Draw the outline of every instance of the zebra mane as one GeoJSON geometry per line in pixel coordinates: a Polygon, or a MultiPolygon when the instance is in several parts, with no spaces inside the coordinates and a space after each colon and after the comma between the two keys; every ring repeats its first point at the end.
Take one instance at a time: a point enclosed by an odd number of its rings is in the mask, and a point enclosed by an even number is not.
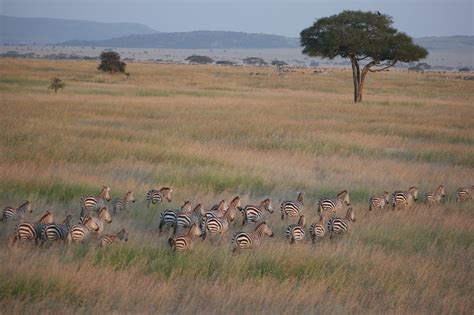
{"type": "Polygon", "coordinates": [[[27,201],[25,202],[18,207],[18,209],[22,208],[26,206],[31,202],[27,201]]]}
{"type": "Polygon", "coordinates": [[[337,196],[339,198],[343,196],[348,193],[347,190],[344,190],[340,192],[337,196]]]}
{"type": "Polygon", "coordinates": [[[45,218],[53,214],[48,210],[45,212],[46,213],[42,215],[38,221],[38,222],[42,222],[45,218]]]}

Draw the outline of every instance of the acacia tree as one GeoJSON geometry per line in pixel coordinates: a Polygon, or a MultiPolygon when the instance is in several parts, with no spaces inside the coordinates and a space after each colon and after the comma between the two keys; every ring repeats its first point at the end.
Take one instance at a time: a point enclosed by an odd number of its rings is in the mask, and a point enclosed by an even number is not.
{"type": "Polygon", "coordinates": [[[121,59],[120,55],[116,52],[112,51],[107,51],[109,52],[102,52],[100,56],[101,62],[98,68],[98,70],[100,70],[104,72],[114,73],[115,72],[121,72],[127,74],[125,71],[126,63],[121,61],[121,59]]]}
{"type": "Polygon", "coordinates": [[[319,57],[332,59],[338,56],[350,59],[352,65],[354,89],[354,102],[362,102],[362,95],[365,79],[368,72],[375,72],[382,71],[394,66],[398,61],[405,62],[411,62],[420,60],[428,55],[427,50],[414,44],[411,38],[407,34],[400,32],[392,27],[393,21],[391,17],[380,13],[347,10],[338,14],[316,20],[313,25],[300,32],[300,39],[304,54],[315,57],[319,57]]]}

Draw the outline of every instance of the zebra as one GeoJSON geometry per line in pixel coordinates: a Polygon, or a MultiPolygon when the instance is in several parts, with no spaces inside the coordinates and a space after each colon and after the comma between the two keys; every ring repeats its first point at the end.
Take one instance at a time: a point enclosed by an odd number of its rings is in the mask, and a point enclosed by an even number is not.
{"type": "Polygon", "coordinates": [[[316,240],[320,240],[321,239],[325,236],[326,232],[325,226],[324,223],[324,219],[321,215],[319,218],[320,218],[319,221],[314,223],[310,225],[309,231],[312,241],[313,244],[317,243],[316,242],[316,240]]]}
{"type": "Polygon", "coordinates": [[[338,194],[336,198],[320,198],[318,205],[318,213],[320,216],[329,217],[331,218],[335,216],[338,211],[342,210],[344,204],[350,207],[350,200],[348,191],[344,190],[338,194]]]}
{"type": "Polygon", "coordinates": [[[265,210],[272,214],[273,212],[271,199],[267,198],[261,202],[259,206],[247,205],[243,210],[243,221],[242,226],[250,222],[255,222],[259,221],[263,219],[265,215],[264,212],[265,210]]]}
{"type": "Polygon", "coordinates": [[[45,225],[42,231],[41,241],[41,246],[43,245],[45,241],[54,241],[61,240],[66,241],[70,226],[70,222],[73,216],[69,215],[68,214],[62,223],[63,224],[51,224],[45,225]]]}
{"type": "Polygon", "coordinates": [[[369,202],[369,211],[371,211],[374,209],[380,209],[381,211],[384,209],[385,205],[390,203],[389,194],[387,191],[384,191],[383,195],[379,197],[374,196],[370,197],[369,202]]]}
{"type": "Polygon", "coordinates": [[[83,243],[86,238],[92,233],[97,234],[99,229],[99,226],[96,221],[91,218],[93,217],[87,216],[84,220],[82,224],[78,224],[71,226],[67,237],[67,241],[68,243],[77,242],[83,243]]]}
{"type": "Polygon", "coordinates": [[[418,188],[416,187],[411,187],[406,191],[397,191],[393,192],[391,198],[392,210],[394,210],[399,207],[408,208],[409,208],[413,205],[416,200],[417,202],[418,188]]]}
{"type": "Polygon", "coordinates": [[[91,218],[93,220],[93,224],[97,226],[96,232],[97,234],[101,234],[103,232],[104,228],[104,223],[110,224],[112,222],[112,218],[108,209],[105,205],[99,211],[97,215],[98,216],[89,216],[91,215],[81,213],[81,218],[80,216],[79,224],[80,224],[84,225],[87,219],[87,218],[91,218]]]}
{"type": "Polygon", "coordinates": [[[172,250],[175,251],[179,252],[184,251],[191,249],[192,249],[194,240],[199,237],[201,236],[202,232],[198,224],[194,223],[186,234],[177,235],[173,235],[173,236],[169,238],[168,242],[172,250]]]}
{"type": "MultiPolygon", "coordinates": [[[[225,200],[221,200],[219,203],[219,204],[212,206],[210,210],[206,211],[205,214],[206,219],[212,217],[223,217],[226,212],[228,209],[229,208],[225,200]]],[[[239,198],[239,203],[240,201],[240,196],[239,198]]]]}
{"type": "Polygon", "coordinates": [[[98,211],[103,207],[105,206],[105,202],[110,200],[111,199],[110,194],[110,187],[106,186],[103,186],[98,196],[83,196],[81,199],[81,217],[85,213],[93,211],[98,211]]]}
{"type": "Polygon", "coordinates": [[[116,241],[122,240],[126,242],[128,241],[128,233],[123,227],[118,233],[114,234],[106,234],[101,236],[99,240],[99,245],[100,247],[104,247],[112,244],[118,242],[116,241]]]}
{"type": "Polygon", "coordinates": [[[299,216],[301,211],[303,211],[304,199],[304,192],[299,192],[298,196],[296,201],[285,201],[281,203],[281,219],[283,220],[284,218],[293,217],[299,216]]]}
{"type": "Polygon", "coordinates": [[[456,202],[471,200],[474,198],[474,184],[473,186],[467,187],[462,187],[457,189],[456,194],[456,202]]]}
{"type": "Polygon", "coordinates": [[[33,223],[26,222],[22,222],[17,225],[15,229],[15,233],[13,239],[13,245],[17,240],[24,241],[29,241],[34,240],[36,245],[38,245],[38,239],[42,230],[44,229],[45,225],[52,224],[54,220],[53,219],[53,213],[47,210],[37,222],[33,223]]]}
{"type": "Polygon", "coordinates": [[[226,212],[223,217],[211,217],[206,219],[205,224],[205,228],[203,236],[203,239],[205,239],[207,235],[214,236],[218,234],[223,235],[229,228],[231,222],[235,219],[237,207],[230,207],[226,212]]]}
{"type": "Polygon", "coordinates": [[[170,210],[168,209],[164,211],[160,214],[159,225],[159,233],[163,232],[163,227],[172,228],[174,229],[177,222],[178,213],[179,214],[189,214],[191,211],[191,205],[190,201],[185,201],[185,202],[181,208],[181,210],[170,210]]]}
{"type": "Polygon", "coordinates": [[[181,213],[177,215],[176,223],[174,227],[174,231],[173,235],[177,233],[178,229],[187,228],[191,227],[191,225],[195,223],[201,225],[204,215],[205,214],[203,209],[202,204],[198,203],[195,207],[191,213],[181,213]]]}
{"type": "Polygon", "coordinates": [[[305,233],[304,229],[306,225],[305,222],[305,216],[301,214],[297,224],[292,224],[287,227],[286,232],[286,236],[290,243],[290,244],[297,243],[303,241],[305,237],[305,233]]]}
{"type": "Polygon", "coordinates": [[[169,202],[173,201],[172,200],[171,198],[171,194],[173,191],[171,188],[167,187],[162,187],[160,190],[152,189],[148,191],[146,196],[147,206],[149,209],[151,206],[151,204],[155,204],[160,203],[165,199],[169,202]]]}
{"type": "Polygon", "coordinates": [[[266,221],[263,221],[256,226],[253,232],[250,233],[242,231],[234,234],[232,238],[232,242],[234,247],[233,250],[233,254],[243,249],[250,249],[261,246],[261,239],[264,235],[268,235],[269,237],[273,237],[274,233],[268,225],[266,221]]]}
{"type": "Polygon", "coordinates": [[[9,220],[23,220],[24,216],[25,216],[26,212],[32,213],[33,211],[30,201],[26,201],[17,208],[14,208],[9,206],[3,209],[2,217],[1,217],[0,221],[5,223],[9,220]]]}
{"type": "Polygon", "coordinates": [[[115,215],[116,213],[127,209],[128,205],[130,202],[135,203],[134,195],[132,191],[128,191],[123,198],[120,198],[118,197],[113,200],[113,214],[115,215]]]}
{"type": "Polygon", "coordinates": [[[327,224],[327,229],[329,233],[331,240],[335,234],[340,234],[348,232],[349,228],[349,223],[351,222],[355,222],[356,220],[353,208],[349,207],[347,211],[346,216],[343,218],[335,217],[330,219],[327,224]]]}
{"type": "Polygon", "coordinates": [[[427,193],[425,195],[425,205],[431,206],[436,204],[440,204],[442,198],[445,197],[445,190],[443,185],[439,185],[437,189],[433,192],[427,193]]]}

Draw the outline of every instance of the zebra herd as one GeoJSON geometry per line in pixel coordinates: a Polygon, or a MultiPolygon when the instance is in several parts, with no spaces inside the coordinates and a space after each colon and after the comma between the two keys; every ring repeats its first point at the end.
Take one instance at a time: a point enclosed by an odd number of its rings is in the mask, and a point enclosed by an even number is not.
{"type": "MultiPolygon", "coordinates": [[[[229,204],[223,200],[206,210],[200,203],[193,208],[190,201],[185,201],[180,209],[167,209],[160,213],[157,231],[160,235],[164,230],[173,231],[167,242],[173,251],[185,251],[191,249],[198,238],[215,240],[220,239],[233,227],[240,225],[240,229],[232,235],[233,252],[258,247],[264,235],[273,237],[274,233],[265,217],[274,213],[271,198],[264,199],[257,205],[247,205],[243,207],[240,196],[235,196],[229,204]],[[235,221],[240,212],[241,225],[235,221]]],[[[31,241],[40,246],[46,242],[63,241],[69,243],[81,243],[93,236],[97,237],[99,246],[108,246],[121,240],[128,241],[128,232],[123,228],[115,234],[104,234],[105,224],[112,223],[112,216],[107,206],[107,202],[111,201],[110,188],[104,185],[97,196],[83,196],[80,200],[81,209],[78,223],[73,225],[71,215],[67,215],[61,223],[54,223],[53,213],[48,210],[35,222],[24,221],[25,214],[33,211],[31,203],[27,201],[16,208],[7,206],[3,210],[0,222],[18,221],[11,239],[13,243],[31,241]]],[[[327,236],[331,239],[336,235],[345,233],[349,230],[351,223],[356,221],[354,210],[351,206],[349,192],[344,190],[334,197],[320,198],[317,204],[317,220],[310,225],[309,234],[313,244],[327,236]],[[337,214],[344,210],[347,206],[345,217],[338,217],[337,214]]],[[[304,193],[300,192],[295,200],[285,200],[280,204],[281,220],[287,220],[291,217],[297,217],[299,222],[286,226],[285,235],[290,244],[299,243],[305,240],[306,217],[303,213],[304,207],[304,193]]],[[[377,209],[381,211],[389,204],[393,210],[411,208],[418,199],[418,187],[411,187],[406,191],[396,191],[390,194],[386,191],[380,196],[369,197],[369,211],[377,209]]],[[[172,188],[164,187],[158,190],[152,189],[146,193],[146,203],[147,207],[167,201],[171,202],[172,188]]],[[[133,192],[129,190],[122,199],[118,197],[112,200],[112,212],[114,216],[127,209],[135,200],[133,192]]],[[[436,190],[425,194],[425,205],[430,206],[440,204],[445,194],[444,186],[440,185],[436,190]]],[[[474,199],[474,185],[457,189],[456,194],[456,202],[466,201],[474,199]]]]}

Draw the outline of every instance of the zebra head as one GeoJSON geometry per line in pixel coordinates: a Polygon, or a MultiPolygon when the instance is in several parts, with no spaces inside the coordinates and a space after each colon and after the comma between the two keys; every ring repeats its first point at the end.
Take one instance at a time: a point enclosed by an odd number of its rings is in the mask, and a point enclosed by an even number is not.
{"type": "Polygon", "coordinates": [[[30,201],[26,201],[26,202],[19,206],[17,210],[17,211],[25,213],[27,212],[32,213],[33,211],[30,201]]]}
{"type": "Polygon", "coordinates": [[[304,202],[304,192],[299,192],[298,194],[297,201],[301,203],[302,205],[304,202]]]}
{"type": "Polygon", "coordinates": [[[413,186],[414,187],[410,187],[408,191],[413,197],[415,202],[416,201],[417,201],[418,192],[418,188],[413,186]]]}
{"type": "Polygon", "coordinates": [[[127,192],[127,193],[124,199],[125,199],[126,202],[131,202],[135,203],[135,200],[134,195],[132,191],[131,191],[127,192]]]}
{"type": "Polygon", "coordinates": [[[437,190],[436,192],[442,197],[445,197],[445,190],[443,185],[440,185],[437,190]]]}
{"type": "Polygon", "coordinates": [[[194,223],[191,227],[189,231],[189,236],[194,239],[200,237],[202,235],[202,231],[198,224],[194,223]]]}
{"type": "Polygon", "coordinates": [[[117,237],[121,240],[128,241],[128,232],[123,228],[117,233],[117,237]]]}
{"type": "Polygon", "coordinates": [[[185,213],[188,213],[192,211],[192,206],[190,201],[188,200],[189,201],[185,201],[185,202],[181,208],[181,211],[185,213]]]}
{"type": "Polygon", "coordinates": [[[274,235],[274,234],[272,230],[269,226],[266,221],[264,221],[256,226],[255,230],[255,234],[256,233],[262,236],[264,235],[268,235],[269,237],[273,237],[274,235]]]}
{"type": "Polygon", "coordinates": [[[352,222],[355,222],[356,220],[354,211],[352,207],[349,207],[347,211],[346,218],[347,219],[352,222]]]}
{"type": "Polygon", "coordinates": [[[107,207],[102,207],[99,212],[98,215],[99,219],[107,223],[111,223],[112,222],[112,218],[109,211],[107,207]]]}
{"type": "Polygon", "coordinates": [[[238,209],[241,207],[241,201],[240,196],[237,196],[233,198],[230,204],[230,205],[235,208],[238,209]]]}
{"type": "Polygon", "coordinates": [[[389,197],[389,192],[385,191],[384,190],[383,198],[386,204],[388,204],[390,202],[389,197]]]}
{"type": "Polygon", "coordinates": [[[171,195],[171,193],[174,191],[168,187],[162,187],[159,191],[162,197],[167,199],[168,202],[172,202],[171,195]]]}
{"type": "Polygon", "coordinates": [[[348,206],[350,206],[350,200],[348,191],[345,190],[341,192],[336,196],[343,202],[341,203],[345,203],[348,206]]]}
{"type": "Polygon", "coordinates": [[[306,226],[306,222],[305,217],[304,215],[300,215],[300,217],[297,224],[302,227],[305,228],[306,226]]]}
{"type": "Polygon", "coordinates": [[[272,214],[273,213],[272,202],[270,198],[268,198],[263,201],[262,200],[261,206],[270,213],[272,214]]]}
{"type": "Polygon", "coordinates": [[[110,191],[110,187],[108,186],[103,186],[101,191],[99,195],[99,196],[107,201],[109,201],[111,200],[110,191]]]}
{"type": "Polygon", "coordinates": [[[43,224],[52,224],[54,220],[53,219],[53,215],[48,209],[45,213],[38,221],[43,224]]]}
{"type": "Polygon", "coordinates": [[[83,224],[89,231],[97,233],[98,232],[100,228],[96,221],[91,218],[93,217],[88,216],[84,219],[83,224]]]}

